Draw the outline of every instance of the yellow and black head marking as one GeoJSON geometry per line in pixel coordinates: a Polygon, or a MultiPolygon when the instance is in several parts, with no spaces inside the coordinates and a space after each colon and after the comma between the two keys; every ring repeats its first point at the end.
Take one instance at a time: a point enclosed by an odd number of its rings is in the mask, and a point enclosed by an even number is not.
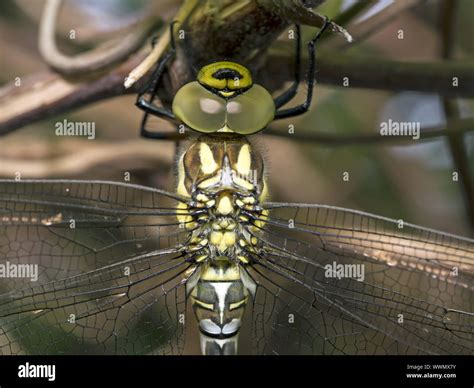
{"type": "Polygon", "coordinates": [[[225,98],[231,98],[246,91],[253,86],[253,81],[250,71],[245,67],[239,64],[232,62],[224,61],[222,62],[215,62],[205,66],[200,70],[197,77],[197,81],[208,90],[225,98]]]}
{"type": "MultiPolygon", "coordinates": [[[[174,96],[170,110],[152,103],[159,88],[160,78],[176,51],[173,38],[171,42],[172,50],[158,63],[151,82],[139,95],[137,99],[137,106],[146,112],[142,121],[141,130],[142,136],[150,138],[166,138],[162,134],[146,130],[147,118],[150,114],[181,123],[194,130],[203,133],[227,132],[243,135],[249,135],[257,132],[267,127],[273,120],[300,115],[307,111],[311,105],[313,88],[315,81],[315,43],[330,24],[328,19],[318,33],[308,44],[309,59],[306,101],[302,104],[287,108],[281,108],[296,96],[300,78],[300,71],[299,66],[301,59],[300,27],[296,26],[297,37],[296,42],[295,79],[292,85],[280,95],[274,98],[270,94],[265,88],[255,83],[249,70],[243,65],[229,61],[219,61],[211,63],[201,68],[195,80],[181,87],[174,96]]],[[[171,26],[171,38],[174,32],[171,26]]]]}

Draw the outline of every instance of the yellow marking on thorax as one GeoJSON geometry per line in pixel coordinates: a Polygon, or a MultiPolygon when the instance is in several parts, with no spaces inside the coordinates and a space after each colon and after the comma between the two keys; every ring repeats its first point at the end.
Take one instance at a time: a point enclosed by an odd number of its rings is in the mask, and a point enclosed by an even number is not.
{"type": "Polygon", "coordinates": [[[237,161],[236,168],[239,174],[243,176],[247,176],[250,174],[251,166],[251,155],[250,148],[248,144],[246,144],[241,147],[239,152],[237,161]]]}
{"type": "Polygon", "coordinates": [[[196,227],[196,222],[193,221],[193,217],[189,214],[188,204],[180,202],[176,207],[177,211],[178,214],[176,215],[177,219],[180,224],[183,224],[186,229],[192,229],[196,227]]]}
{"type": "Polygon", "coordinates": [[[233,181],[235,184],[247,190],[252,190],[254,189],[254,185],[246,180],[238,176],[234,176],[233,181]]]}
{"type": "Polygon", "coordinates": [[[231,200],[231,198],[229,194],[224,194],[222,195],[221,195],[217,203],[216,213],[222,215],[228,215],[234,211],[235,210],[231,200]]]}
{"type": "Polygon", "coordinates": [[[215,160],[212,151],[209,146],[205,143],[201,143],[200,146],[200,151],[199,153],[201,165],[201,170],[206,174],[210,174],[214,172],[218,169],[218,165],[215,160]]]}
{"type": "Polygon", "coordinates": [[[211,244],[217,247],[221,252],[225,252],[228,248],[232,247],[236,242],[236,233],[232,231],[233,232],[225,231],[227,232],[213,231],[210,234],[210,244],[211,244]]]}
{"type": "Polygon", "coordinates": [[[198,184],[198,188],[203,189],[205,189],[215,185],[219,183],[221,179],[220,176],[216,175],[216,176],[209,178],[203,181],[198,184]]]}
{"type": "Polygon", "coordinates": [[[259,217],[259,219],[253,221],[253,225],[249,227],[251,230],[256,231],[264,227],[265,224],[268,219],[269,211],[265,209],[264,209],[259,217]]]}

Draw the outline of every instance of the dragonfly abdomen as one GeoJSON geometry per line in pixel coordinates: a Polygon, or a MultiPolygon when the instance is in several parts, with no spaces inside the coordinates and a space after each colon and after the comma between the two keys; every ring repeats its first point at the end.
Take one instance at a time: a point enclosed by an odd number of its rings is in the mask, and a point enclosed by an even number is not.
{"type": "Polygon", "coordinates": [[[186,284],[186,291],[198,321],[200,333],[200,341],[202,353],[206,355],[231,355],[237,353],[238,336],[247,303],[255,295],[256,285],[243,266],[226,256],[220,256],[204,263],[197,268],[186,284]]]}

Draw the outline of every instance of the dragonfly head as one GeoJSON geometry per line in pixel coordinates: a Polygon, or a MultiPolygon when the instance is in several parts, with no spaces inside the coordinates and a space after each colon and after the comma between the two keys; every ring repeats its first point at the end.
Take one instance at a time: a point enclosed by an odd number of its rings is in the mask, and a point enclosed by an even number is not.
{"type": "Polygon", "coordinates": [[[207,65],[201,68],[196,80],[185,85],[180,88],[173,99],[172,108],[174,115],[186,125],[192,129],[202,133],[213,133],[218,132],[237,133],[243,135],[248,135],[262,130],[275,118],[275,105],[272,97],[268,91],[258,84],[254,84],[249,69],[237,63],[226,61],[219,61],[207,65]]]}

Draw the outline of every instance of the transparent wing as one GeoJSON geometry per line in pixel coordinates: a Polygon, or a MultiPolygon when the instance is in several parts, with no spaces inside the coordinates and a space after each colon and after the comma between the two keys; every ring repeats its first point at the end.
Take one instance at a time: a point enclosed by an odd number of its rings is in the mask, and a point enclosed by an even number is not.
{"type": "Polygon", "coordinates": [[[108,182],[54,181],[0,181],[0,264],[5,274],[0,279],[0,354],[30,353],[40,354],[81,353],[179,353],[183,347],[183,328],[179,318],[185,308],[183,280],[190,263],[180,248],[187,236],[177,227],[176,206],[181,199],[166,192],[133,185],[108,182]]]}
{"type": "Polygon", "coordinates": [[[474,241],[357,211],[326,206],[268,203],[270,215],[258,238],[264,241],[264,248],[250,273],[259,285],[254,306],[254,319],[257,353],[376,354],[409,354],[424,353],[447,354],[474,354],[474,317],[473,296],[474,241]]]}

